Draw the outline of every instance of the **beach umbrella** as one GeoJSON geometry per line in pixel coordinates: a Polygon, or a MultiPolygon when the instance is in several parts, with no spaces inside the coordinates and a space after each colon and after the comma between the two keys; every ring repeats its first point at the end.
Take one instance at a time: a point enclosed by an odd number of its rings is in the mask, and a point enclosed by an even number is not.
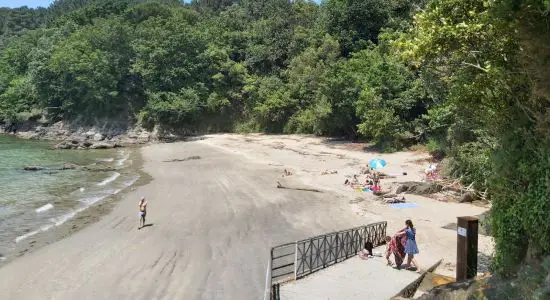
{"type": "Polygon", "coordinates": [[[378,159],[373,159],[369,161],[369,167],[373,169],[380,169],[385,167],[387,163],[386,162],[385,160],[377,158],[378,159]]]}

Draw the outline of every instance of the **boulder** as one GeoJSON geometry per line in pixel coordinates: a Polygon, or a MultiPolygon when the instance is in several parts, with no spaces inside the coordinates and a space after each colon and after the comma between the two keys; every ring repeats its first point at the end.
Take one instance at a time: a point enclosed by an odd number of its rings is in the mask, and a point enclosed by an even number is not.
{"type": "Polygon", "coordinates": [[[137,139],[140,144],[146,143],[150,141],[150,134],[147,132],[142,132],[137,139]]]}
{"type": "Polygon", "coordinates": [[[73,144],[65,141],[61,142],[54,146],[55,149],[71,149],[75,146],[73,144]]]}
{"type": "Polygon", "coordinates": [[[404,182],[397,188],[396,193],[397,194],[406,192],[410,194],[423,195],[427,195],[437,193],[441,191],[443,187],[439,184],[434,182],[404,182]]]}
{"type": "Polygon", "coordinates": [[[399,186],[398,186],[396,190],[396,194],[400,194],[405,192],[408,191],[409,187],[408,185],[401,185],[399,186]]]}
{"type": "Polygon", "coordinates": [[[89,130],[91,131],[89,131],[85,133],[84,132],[84,136],[86,136],[86,138],[93,138],[95,136],[96,132],[89,130]]]}
{"type": "Polygon", "coordinates": [[[104,135],[100,134],[101,133],[97,133],[93,136],[93,140],[96,141],[101,141],[105,139],[104,135]]]}
{"type": "Polygon", "coordinates": [[[43,169],[41,166],[26,166],[25,165],[24,170],[29,171],[39,171],[43,169]]]}
{"type": "Polygon", "coordinates": [[[475,193],[470,192],[466,192],[459,197],[458,202],[461,203],[471,202],[475,201],[477,197],[476,197],[475,193]]]}
{"type": "Polygon", "coordinates": [[[66,170],[75,169],[79,167],[78,165],[69,163],[67,163],[62,166],[61,170],[66,170]]]}
{"type": "Polygon", "coordinates": [[[115,144],[103,142],[98,142],[100,143],[95,143],[90,146],[90,149],[111,149],[115,147],[115,144]]]}
{"type": "Polygon", "coordinates": [[[91,172],[110,172],[115,171],[117,170],[113,167],[100,166],[93,164],[94,165],[89,165],[84,167],[85,170],[91,172]]]}

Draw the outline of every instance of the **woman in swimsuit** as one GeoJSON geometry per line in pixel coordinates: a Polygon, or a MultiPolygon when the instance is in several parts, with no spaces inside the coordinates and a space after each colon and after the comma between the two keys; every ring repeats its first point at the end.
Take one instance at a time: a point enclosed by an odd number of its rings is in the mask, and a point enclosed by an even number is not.
{"type": "Polygon", "coordinates": [[[142,197],[139,203],[140,219],[140,223],[138,229],[142,228],[145,224],[146,210],[147,204],[147,200],[146,202],[145,197],[142,197]]]}

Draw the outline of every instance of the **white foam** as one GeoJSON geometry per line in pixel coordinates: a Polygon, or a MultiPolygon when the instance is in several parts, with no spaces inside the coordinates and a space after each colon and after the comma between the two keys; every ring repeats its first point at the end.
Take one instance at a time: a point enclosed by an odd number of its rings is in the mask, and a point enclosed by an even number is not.
{"type": "Polygon", "coordinates": [[[59,226],[63,224],[67,221],[71,219],[76,215],[76,211],[72,211],[59,217],[53,218],[50,219],[51,222],[54,223],[55,226],[59,226]]]}
{"type": "MultiPolygon", "coordinates": [[[[78,200],[78,201],[87,205],[88,206],[92,205],[106,198],[109,195],[102,195],[100,196],[95,196],[78,200]]],[[[85,210],[88,207],[84,207],[85,210]]]]}
{"type": "Polygon", "coordinates": [[[138,176],[137,176],[133,177],[133,178],[129,180],[124,182],[123,184],[125,188],[128,187],[132,186],[140,177],[138,176]]]}
{"type": "Polygon", "coordinates": [[[81,192],[84,192],[85,190],[86,189],[82,187],[78,190],[81,192]]]}
{"type": "MultiPolygon", "coordinates": [[[[44,232],[54,227],[60,226],[88,208],[98,202],[112,195],[116,195],[126,188],[132,186],[141,176],[135,176],[121,184],[120,188],[116,189],[104,190],[102,195],[85,198],[79,200],[83,205],[61,216],[48,219],[53,224],[44,225],[40,227],[40,229],[27,233],[16,238],[15,241],[17,243],[27,238],[35,235],[41,232],[44,232]]],[[[97,185],[105,185],[108,183],[113,181],[121,175],[116,172],[114,174],[97,185]]],[[[52,204],[49,203],[35,210],[38,212],[42,212],[53,208],[52,204]]],[[[79,191],[83,192],[85,188],[80,188],[79,191]]]]}
{"type": "Polygon", "coordinates": [[[23,240],[27,238],[35,235],[39,233],[41,231],[39,230],[35,230],[37,231],[33,231],[17,237],[16,236],[15,243],[18,243],[23,240]]]}
{"type": "Polygon", "coordinates": [[[124,189],[120,188],[118,189],[112,189],[104,190],[101,192],[107,196],[110,195],[115,195],[119,193],[124,189]]]}
{"type": "Polygon", "coordinates": [[[48,224],[50,225],[45,225],[41,226],[40,231],[43,232],[44,232],[52,228],[53,226],[53,224],[48,224]]]}
{"type": "MultiPolygon", "coordinates": [[[[119,167],[123,165],[128,159],[129,158],[129,154],[127,153],[125,153],[123,157],[124,158],[119,159],[116,164],[116,166],[120,166],[119,167]]],[[[125,152],[120,152],[123,153],[125,152]]]]}
{"type": "Polygon", "coordinates": [[[115,173],[111,176],[107,178],[101,182],[97,184],[99,186],[103,186],[117,179],[121,174],[117,172],[113,172],[115,173]]]}
{"type": "Polygon", "coordinates": [[[52,209],[53,207],[54,206],[50,203],[47,203],[49,204],[44,205],[41,207],[35,210],[37,212],[35,213],[39,213],[52,209]]]}
{"type": "Polygon", "coordinates": [[[99,158],[101,159],[97,159],[97,161],[102,162],[113,162],[114,160],[114,158],[99,158]]]}

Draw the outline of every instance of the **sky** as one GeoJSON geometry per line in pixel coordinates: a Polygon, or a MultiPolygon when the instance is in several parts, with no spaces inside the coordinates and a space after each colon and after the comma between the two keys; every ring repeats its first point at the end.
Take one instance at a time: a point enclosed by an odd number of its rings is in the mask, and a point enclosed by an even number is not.
{"type": "Polygon", "coordinates": [[[47,7],[54,1],[50,0],[0,0],[0,7],[12,7],[10,8],[23,6],[34,7],[32,8],[41,6],[43,7],[47,7]]]}
{"type": "MultiPolygon", "coordinates": [[[[0,0],[0,7],[11,7],[11,8],[15,7],[26,6],[34,8],[39,6],[43,7],[47,7],[54,1],[52,0],[0,0]]],[[[320,2],[320,0],[315,0],[315,2],[320,2]]],[[[188,1],[186,0],[186,2],[190,2],[188,1]]]]}

